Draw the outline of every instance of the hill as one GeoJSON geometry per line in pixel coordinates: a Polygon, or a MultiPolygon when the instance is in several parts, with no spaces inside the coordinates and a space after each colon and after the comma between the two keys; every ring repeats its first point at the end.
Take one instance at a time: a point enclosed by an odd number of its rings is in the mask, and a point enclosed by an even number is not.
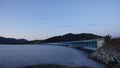
{"type": "Polygon", "coordinates": [[[75,34],[69,33],[61,36],[56,36],[43,40],[43,42],[61,42],[72,41],[85,40],[94,39],[98,38],[102,38],[103,37],[98,35],[87,33],[75,34]]]}
{"type": "Polygon", "coordinates": [[[20,39],[10,38],[0,37],[0,44],[36,44],[43,43],[56,42],[61,42],[72,41],[85,40],[94,39],[98,38],[102,38],[103,37],[98,35],[87,33],[75,34],[69,33],[61,36],[57,36],[51,37],[47,39],[43,40],[36,40],[28,41],[25,39],[20,39]]]}
{"type": "Polygon", "coordinates": [[[25,39],[20,39],[10,38],[0,37],[0,44],[19,44],[27,42],[27,40],[25,39]]]}

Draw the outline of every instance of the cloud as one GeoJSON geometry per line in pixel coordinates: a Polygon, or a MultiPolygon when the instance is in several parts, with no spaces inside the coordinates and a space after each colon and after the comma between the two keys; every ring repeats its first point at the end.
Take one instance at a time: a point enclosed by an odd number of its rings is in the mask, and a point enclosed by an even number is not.
{"type": "Polygon", "coordinates": [[[105,25],[109,26],[112,24],[102,24],[98,23],[100,24],[96,23],[98,24],[87,24],[90,26],[107,26],[105,25]]]}
{"type": "Polygon", "coordinates": [[[96,26],[98,24],[87,24],[91,26],[96,26]]]}
{"type": "Polygon", "coordinates": [[[72,28],[74,26],[68,25],[63,25],[58,27],[67,28],[72,28]]]}

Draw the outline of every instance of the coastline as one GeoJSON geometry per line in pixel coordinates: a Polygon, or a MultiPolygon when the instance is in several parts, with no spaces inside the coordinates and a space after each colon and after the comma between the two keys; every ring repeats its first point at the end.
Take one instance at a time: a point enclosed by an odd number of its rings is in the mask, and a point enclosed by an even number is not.
{"type": "Polygon", "coordinates": [[[37,65],[33,65],[21,67],[15,67],[18,68],[93,68],[95,67],[82,66],[68,66],[64,65],[52,64],[39,64],[37,65]]]}
{"type": "Polygon", "coordinates": [[[105,64],[107,68],[120,68],[120,46],[118,45],[116,46],[104,46],[91,54],[88,56],[90,58],[101,63],[105,64]]]}

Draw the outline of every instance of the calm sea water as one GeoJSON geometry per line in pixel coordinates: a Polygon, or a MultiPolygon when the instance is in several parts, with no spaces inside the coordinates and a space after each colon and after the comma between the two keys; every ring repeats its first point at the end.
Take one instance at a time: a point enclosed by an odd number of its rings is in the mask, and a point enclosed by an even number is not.
{"type": "Polygon", "coordinates": [[[58,64],[63,65],[78,66],[82,66],[86,65],[87,66],[99,68],[103,68],[105,67],[104,65],[92,60],[87,57],[88,56],[88,52],[87,54],[86,52],[82,50],[78,50],[71,48],[64,47],[60,46],[44,45],[0,45],[0,68],[9,68],[20,67],[28,65],[46,64],[58,64]]]}

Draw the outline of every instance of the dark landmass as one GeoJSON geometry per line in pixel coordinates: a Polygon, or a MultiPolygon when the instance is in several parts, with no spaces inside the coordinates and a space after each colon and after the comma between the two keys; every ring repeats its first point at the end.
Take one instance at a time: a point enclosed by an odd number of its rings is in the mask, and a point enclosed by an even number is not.
{"type": "Polygon", "coordinates": [[[49,38],[45,40],[42,41],[45,42],[61,42],[72,41],[85,40],[94,39],[101,38],[103,37],[98,35],[87,33],[75,34],[70,33],[60,36],[56,36],[49,38]]]}
{"type": "Polygon", "coordinates": [[[32,40],[25,43],[26,44],[35,44],[46,43],[42,41],[44,40],[32,40]]]}
{"type": "Polygon", "coordinates": [[[72,41],[85,40],[94,39],[101,38],[103,37],[98,35],[87,33],[75,34],[69,33],[61,36],[57,36],[51,37],[47,39],[43,40],[34,40],[28,41],[25,39],[20,39],[10,38],[0,37],[0,44],[35,44],[46,43],[57,42],[61,42],[72,41]]]}
{"type": "Polygon", "coordinates": [[[67,66],[63,65],[51,64],[42,64],[38,65],[34,65],[30,66],[18,67],[16,68],[96,68],[94,67],[89,67],[85,66],[79,67],[81,66],[67,66]]]}
{"type": "Polygon", "coordinates": [[[28,42],[26,39],[20,39],[10,38],[0,37],[0,44],[22,44],[28,42]]]}

